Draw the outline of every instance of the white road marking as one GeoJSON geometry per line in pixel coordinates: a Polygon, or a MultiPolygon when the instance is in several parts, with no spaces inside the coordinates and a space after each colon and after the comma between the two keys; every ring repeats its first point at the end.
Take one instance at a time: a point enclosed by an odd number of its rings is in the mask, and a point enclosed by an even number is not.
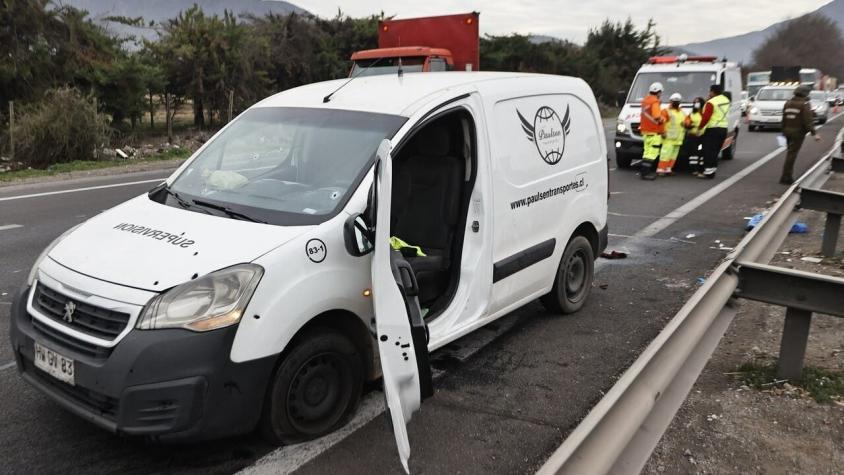
{"type": "Polygon", "coordinates": [[[37,193],[0,198],[0,201],[6,201],[55,195],[70,193],[103,189],[127,186],[135,185],[158,182],[162,182],[167,178],[158,178],[160,179],[155,179],[121,183],[105,185],[87,187],[56,191],[37,193]]]}
{"type": "Polygon", "coordinates": [[[23,225],[15,224],[12,224],[8,225],[4,225],[0,226],[0,231],[15,229],[23,227],[23,225]]]}
{"type": "Polygon", "coordinates": [[[13,360],[12,362],[10,362],[0,366],[0,371],[1,371],[15,367],[15,363],[16,364],[13,360]]]}
{"type": "Polygon", "coordinates": [[[385,405],[383,393],[379,391],[372,391],[364,397],[354,417],[346,426],[319,439],[299,444],[279,448],[258,460],[252,465],[241,470],[238,474],[249,475],[285,475],[293,472],[347,437],[376,417],[384,412],[385,405]]]}

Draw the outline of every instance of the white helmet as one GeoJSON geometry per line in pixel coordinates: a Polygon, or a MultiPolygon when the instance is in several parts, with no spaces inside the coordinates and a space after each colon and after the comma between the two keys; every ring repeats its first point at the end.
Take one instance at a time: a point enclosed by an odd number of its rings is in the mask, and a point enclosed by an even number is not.
{"type": "Polygon", "coordinates": [[[681,102],[682,100],[682,95],[679,93],[675,92],[669,97],[670,102],[681,102]]]}
{"type": "Polygon", "coordinates": [[[655,82],[651,84],[649,88],[649,92],[654,93],[662,92],[663,90],[663,85],[659,82],[655,82]]]}

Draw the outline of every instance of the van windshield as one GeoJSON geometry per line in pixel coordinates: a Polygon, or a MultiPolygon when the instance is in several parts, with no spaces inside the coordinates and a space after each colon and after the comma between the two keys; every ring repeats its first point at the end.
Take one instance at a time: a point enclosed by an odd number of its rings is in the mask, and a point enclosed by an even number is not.
{"type": "Polygon", "coordinates": [[[209,144],[171,184],[169,191],[178,196],[177,205],[202,211],[226,209],[226,215],[283,225],[301,225],[321,223],[337,213],[373,163],[375,153],[381,141],[392,137],[407,119],[401,116],[329,109],[303,108],[255,108],[244,113],[209,144]]]}
{"type": "Polygon", "coordinates": [[[710,85],[714,84],[716,80],[715,72],[693,71],[668,71],[666,72],[657,72],[639,73],[636,77],[627,99],[628,103],[640,103],[649,92],[650,85],[655,82],[660,82],[663,86],[663,101],[667,103],[667,98],[674,93],[681,93],[684,102],[691,103],[695,97],[707,97],[710,85]]]}

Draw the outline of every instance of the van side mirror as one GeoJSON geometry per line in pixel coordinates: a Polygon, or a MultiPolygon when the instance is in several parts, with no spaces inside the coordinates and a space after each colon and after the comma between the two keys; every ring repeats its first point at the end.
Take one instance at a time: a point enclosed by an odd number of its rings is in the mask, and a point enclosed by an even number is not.
{"type": "Polygon", "coordinates": [[[749,99],[750,102],[755,102],[756,98],[755,94],[754,96],[750,96],[749,99]]]}
{"type": "Polygon", "coordinates": [[[361,257],[368,254],[374,250],[374,242],[373,244],[374,231],[367,223],[362,214],[357,213],[350,216],[344,224],[344,242],[347,252],[351,255],[357,257],[361,257]]]}

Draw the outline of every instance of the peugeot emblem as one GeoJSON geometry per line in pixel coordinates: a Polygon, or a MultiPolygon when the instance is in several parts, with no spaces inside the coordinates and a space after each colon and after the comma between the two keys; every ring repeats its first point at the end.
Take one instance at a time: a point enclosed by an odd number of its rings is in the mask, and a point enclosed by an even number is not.
{"type": "Polygon", "coordinates": [[[64,307],[64,311],[63,320],[69,323],[73,323],[73,315],[76,309],[76,304],[72,301],[68,301],[64,307]]]}

